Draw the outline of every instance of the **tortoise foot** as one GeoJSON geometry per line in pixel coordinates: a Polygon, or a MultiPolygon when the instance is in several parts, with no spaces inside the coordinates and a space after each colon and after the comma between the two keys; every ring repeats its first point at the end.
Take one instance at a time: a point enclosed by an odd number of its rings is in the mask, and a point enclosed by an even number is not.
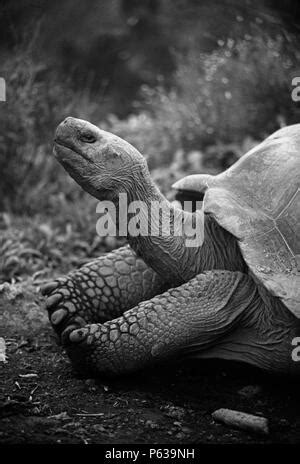
{"type": "Polygon", "coordinates": [[[77,329],[82,327],[92,320],[92,312],[84,299],[84,295],[81,294],[80,286],[75,277],[71,275],[57,279],[48,283],[41,287],[41,292],[46,298],[46,307],[51,325],[61,341],[61,337],[63,333],[70,333],[71,330],[77,329]]]}
{"type": "Polygon", "coordinates": [[[98,323],[103,324],[121,315],[129,309],[161,292],[162,288],[166,285],[164,279],[159,276],[142,261],[129,247],[125,246],[98,258],[65,276],[46,283],[41,288],[41,292],[46,298],[46,308],[48,312],[50,321],[59,338],[68,327],[79,328],[87,324],[98,323]]]}

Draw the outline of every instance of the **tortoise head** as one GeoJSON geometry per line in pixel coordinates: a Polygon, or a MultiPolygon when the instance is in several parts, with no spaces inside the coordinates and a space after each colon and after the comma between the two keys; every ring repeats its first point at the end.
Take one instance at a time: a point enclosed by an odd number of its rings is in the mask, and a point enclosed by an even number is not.
{"type": "Polygon", "coordinates": [[[72,177],[87,191],[98,199],[113,199],[121,192],[129,192],[140,179],[143,174],[148,172],[146,161],[142,155],[131,145],[117,136],[105,131],[86,121],[79,119],[68,117],[58,126],[55,134],[54,145],[54,155],[72,177]]]}

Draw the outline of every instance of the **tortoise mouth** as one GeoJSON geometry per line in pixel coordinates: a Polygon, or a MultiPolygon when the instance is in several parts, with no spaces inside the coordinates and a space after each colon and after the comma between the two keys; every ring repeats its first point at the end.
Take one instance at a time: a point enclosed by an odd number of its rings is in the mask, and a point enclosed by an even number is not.
{"type": "MultiPolygon", "coordinates": [[[[66,142],[55,138],[54,141],[54,152],[55,156],[58,156],[58,152],[57,148],[61,148],[66,149],[85,159],[90,162],[91,162],[91,159],[84,154],[83,152],[76,149],[71,145],[73,144],[69,144],[66,142]]],[[[63,150],[64,152],[67,150],[63,150]]]]}

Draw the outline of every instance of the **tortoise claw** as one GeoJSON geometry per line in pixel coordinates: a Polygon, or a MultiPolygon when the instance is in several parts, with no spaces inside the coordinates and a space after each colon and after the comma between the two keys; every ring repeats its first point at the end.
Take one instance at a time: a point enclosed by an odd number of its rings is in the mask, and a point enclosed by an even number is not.
{"type": "Polygon", "coordinates": [[[59,286],[59,282],[55,281],[53,281],[45,284],[40,287],[40,291],[43,296],[45,296],[49,294],[59,286]]]}
{"type": "Polygon", "coordinates": [[[72,342],[78,343],[84,340],[88,336],[89,332],[90,331],[86,328],[81,328],[79,329],[73,330],[69,335],[69,340],[72,342]]]}
{"type": "Polygon", "coordinates": [[[63,296],[59,293],[58,293],[51,295],[46,301],[46,307],[48,310],[50,309],[57,304],[63,299],[63,296]]]}
{"type": "MultiPolygon", "coordinates": [[[[68,345],[74,340],[71,340],[70,336],[73,331],[76,331],[85,330],[77,325],[79,324],[71,324],[62,332],[61,339],[63,345],[68,345]]],[[[75,339],[74,341],[76,341],[76,336],[75,339]]],[[[83,336],[82,339],[83,341],[83,336]]],[[[80,341],[82,340],[77,340],[80,341]]]]}
{"type": "Polygon", "coordinates": [[[62,321],[66,316],[68,313],[65,309],[61,308],[60,308],[53,313],[50,318],[52,324],[56,326],[57,325],[62,322],[62,321]]]}

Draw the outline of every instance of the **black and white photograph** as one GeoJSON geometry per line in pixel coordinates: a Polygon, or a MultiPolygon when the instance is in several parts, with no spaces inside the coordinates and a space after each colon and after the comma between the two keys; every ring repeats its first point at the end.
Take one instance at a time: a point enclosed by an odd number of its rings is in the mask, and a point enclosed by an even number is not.
{"type": "Polygon", "coordinates": [[[0,0],[0,445],[46,445],[54,450],[68,444],[99,450],[99,462],[204,462],[212,449],[263,449],[300,446],[300,2],[296,0],[0,0]]]}

